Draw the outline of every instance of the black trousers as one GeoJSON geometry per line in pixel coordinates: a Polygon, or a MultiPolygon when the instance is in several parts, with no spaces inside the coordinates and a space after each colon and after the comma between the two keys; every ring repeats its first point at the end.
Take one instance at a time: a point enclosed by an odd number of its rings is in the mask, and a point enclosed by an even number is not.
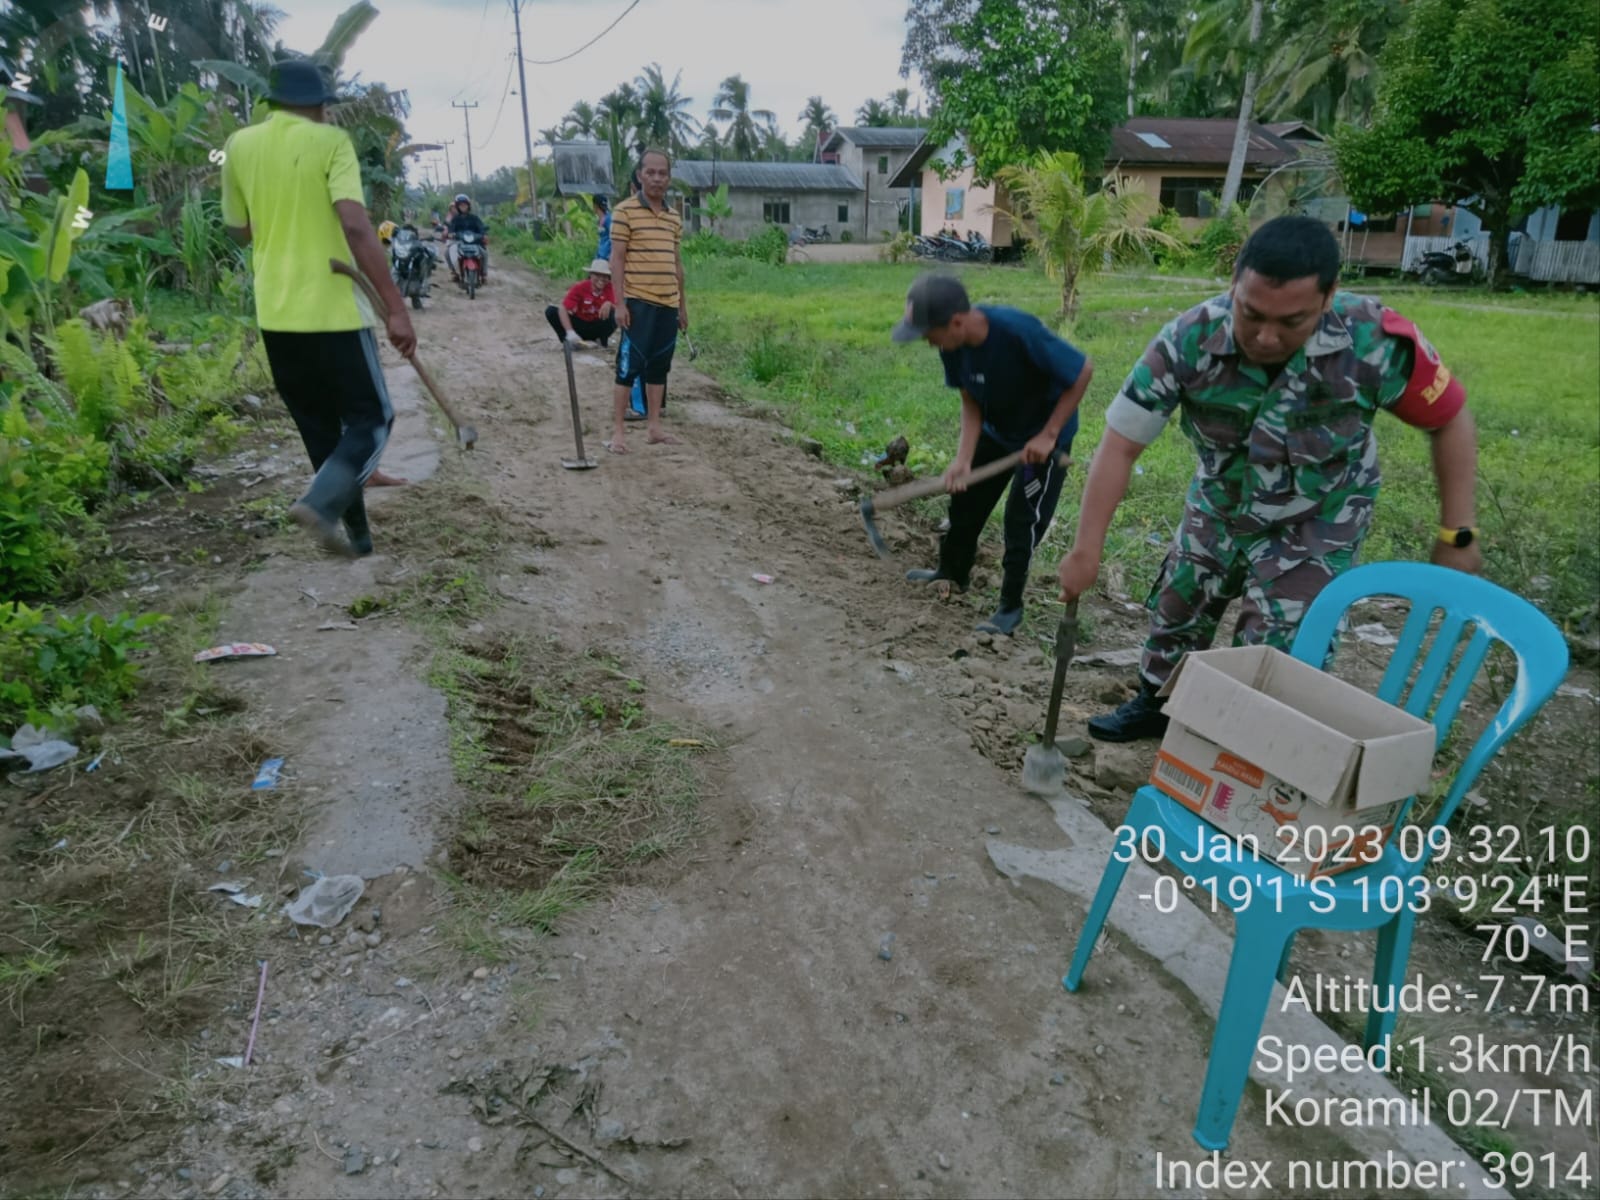
{"type": "Polygon", "coordinates": [[[676,345],[679,310],[630,297],[626,302],[631,318],[631,324],[619,349],[616,366],[615,382],[621,386],[630,386],[641,376],[647,385],[665,385],[670,370],[676,345]]]}
{"type": "MultiPolygon", "coordinates": [[[[950,497],[950,527],[940,541],[939,573],[966,587],[975,558],[979,536],[1001,495],[1009,489],[1004,515],[1004,542],[1001,608],[1020,607],[1033,551],[1051,525],[1066,472],[1053,461],[1038,465],[1019,465],[1012,471],[984,481],[950,497]]],[[[986,435],[981,435],[972,463],[974,469],[1005,456],[1010,451],[986,435]]]]}
{"type": "Polygon", "coordinates": [[[294,420],[316,474],[302,501],[329,521],[344,519],[352,530],[365,531],[366,519],[362,490],[366,480],[376,468],[395,419],[380,367],[376,339],[370,329],[352,331],[307,333],[263,331],[263,339],[276,388],[294,420]]]}
{"type": "MultiPolygon", "coordinates": [[[[581,339],[588,341],[597,341],[604,347],[617,328],[614,316],[598,321],[585,320],[574,314],[568,313],[573,329],[581,339]]],[[[564,339],[566,331],[561,321],[559,306],[553,304],[546,307],[544,315],[559,339],[564,339]]]]}

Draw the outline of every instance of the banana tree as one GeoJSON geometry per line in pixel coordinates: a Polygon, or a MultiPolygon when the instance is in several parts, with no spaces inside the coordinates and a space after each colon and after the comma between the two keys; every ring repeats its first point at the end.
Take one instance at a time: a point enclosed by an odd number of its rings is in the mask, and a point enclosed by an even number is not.
{"type": "Polygon", "coordinates": [[[82,217],[89,195],[89,177],[80,167],[67,191],[55,197],[53,208],[47,215],[44,204],[24,205],[18,222],[8,215],[0,223],[0,321],[7,336],[14,336],[25,346],[33,323],[41,318],[47,330],[53,328],[51,304],[54,289],[65,277],[71,260],[73,242],[87,230],[91,218],[82,217]]]}

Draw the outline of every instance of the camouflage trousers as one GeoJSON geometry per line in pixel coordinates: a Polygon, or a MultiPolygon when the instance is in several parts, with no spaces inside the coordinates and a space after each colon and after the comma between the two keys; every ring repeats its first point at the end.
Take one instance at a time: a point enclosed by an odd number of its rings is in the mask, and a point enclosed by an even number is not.
{"type": "Polygon", "coordinates": [[[1244,535],[1230,530],[1224,518],[1192,504],[1186,505],[1181,525],[1146,604],[1151,614],[1150,632],[1141,657],[1141,677],[1152,688],[1165,684],[1185,652],[1209,649],[1229,603],[1242,600],[1233,645],[1266,645],[1288,650],[1308,605],[1332,579],[1354,565],[1369,524],[1366,519],[1340,529],[1340,538],[1304,538],[1271,531],[1244,535]]]}

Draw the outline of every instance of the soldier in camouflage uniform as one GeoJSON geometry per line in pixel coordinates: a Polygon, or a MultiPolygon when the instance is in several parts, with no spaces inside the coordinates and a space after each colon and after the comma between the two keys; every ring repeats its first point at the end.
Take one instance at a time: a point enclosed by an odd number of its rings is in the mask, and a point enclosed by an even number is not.
{"type": "Polygon", "coordinates": [[[1281,217],[1261,226],[1239,253],[1232,289],[1175,317],[1153,340],[1106,412],[1107,430],[1089,471],[1075,543],[1059,569],[1064,600],[1092,587],[1112,514],[1126,491],[1134,461],[1176,412],[1199,457],[1180,525],[1149,600],[1151,628],[1141,661],[1141,692],[1114,712],[1090,720],[1091,735],[1110,742],[1161,736],[1167,723],[1156,694],[1185,652],[1209,648],[1228,603],[1243,598],[1234,643],[1288,647],[1307,607],[1326,583],[1355,562],[1371,520],[1380,480],[1373,421],[1380,409],[1430,433],[1441,506],[1441,526],[1432,561],[1475,573],[1482,565],[1473,519],[1476,442],[1463,390],[1412,324],[1374,299],[1337,291],[1338,245],[1326,227],[1311,218],[1281,217]]]}

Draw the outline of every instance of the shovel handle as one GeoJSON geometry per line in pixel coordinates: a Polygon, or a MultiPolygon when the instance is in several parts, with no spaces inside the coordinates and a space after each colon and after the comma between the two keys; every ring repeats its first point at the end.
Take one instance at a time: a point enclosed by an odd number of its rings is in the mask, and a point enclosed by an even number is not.
{"type": "Polygon", "coordinates": [[[1074,654],[1078,631],[1078,599],[1074,598],[1065,604],[1057,629],[1055,653],[1055,667],[1042,744],[1049,747],[1054,744],[1057,730],[1066,670],[1074,654]]]}
{"type": "MultiPolygon", "coordinates": [[[[880,513],[918,498],[946,491],[942,474],[924,478],[871,496],[873,513],[880,513]]],[[[1013,469],[1022,460],[1022,451],[1016,451],[970,471],[967,477],[968,486],[979,483],[1013,469]]],[[[1055,457],[1055,463],[1064,469],[1072,464],[1070,456],[1059,452],[1055,457]]]]}

